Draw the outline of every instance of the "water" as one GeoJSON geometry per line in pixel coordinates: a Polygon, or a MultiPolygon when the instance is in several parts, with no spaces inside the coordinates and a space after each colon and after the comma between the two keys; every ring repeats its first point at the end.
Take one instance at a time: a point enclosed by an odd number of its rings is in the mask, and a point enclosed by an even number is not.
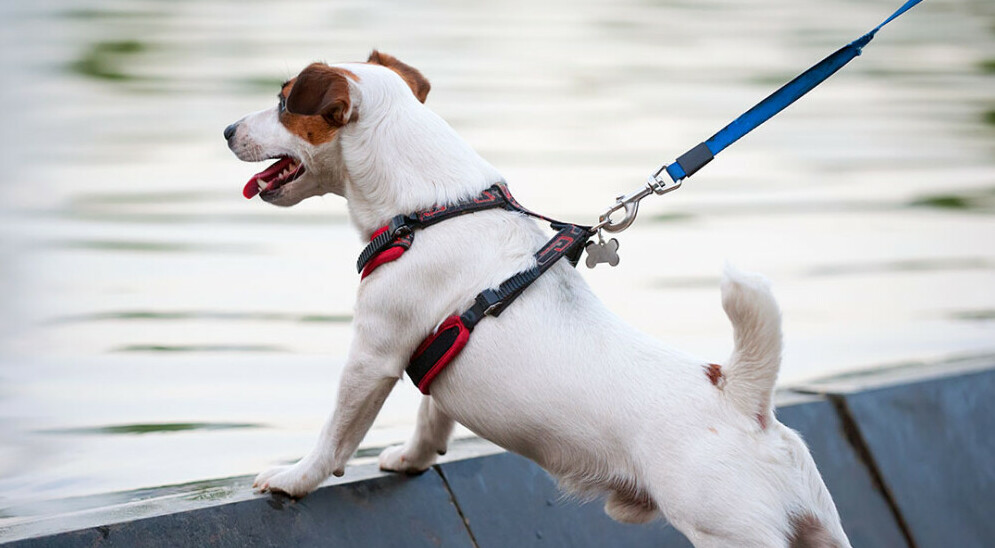
{"type": "MultiPolygon", "coordinates": [[[[273,104],[277,85],[312,60],[361,60],[375,46],[419,67],[434,83],[428,102],[505,175],[523,204],[556,217],[590,223],[615,195],[636,188],[649,172],[714,132],[783,82],[884,19],[898,1],[803,0],[424,3],[408,2],[74,2],[65,0],[0,4],[3,197],[0,211],[0,488],[0,525],[45,512],[51,499],[253,473],[306,453],[331,406],[347,345],[353,296],[358,280],[352,265],[362,245],[348,225],[344,203],[331,195],[285,211],[240,197],[241,186],[259,166],[240,163],[225,148],[220,131],[244,113],[273,104]]],[[[781,380],[785,383],[884,364],[992,352],[995,342],[995,5],[983,0],[930,0],[886,28],[861,57],[820,88],[724,153],[677,193],[645,202],[637,225],[620,237],[622,265],[583,273],[611,307],[635,325],[711,361],[723,361],[731,347],[731,331],[719,305],[717,280],[725,259],[771,277],[784,311],[787,350],[781,380]]],[[[370,449],[401,441],[411,430],[419,393],[407,382],[396,389],[363,446],[370,449]]]]}

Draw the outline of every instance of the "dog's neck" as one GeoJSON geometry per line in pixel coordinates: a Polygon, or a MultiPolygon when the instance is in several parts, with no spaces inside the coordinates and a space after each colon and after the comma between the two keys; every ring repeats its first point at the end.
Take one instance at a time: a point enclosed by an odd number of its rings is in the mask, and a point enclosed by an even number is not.
{"type": "Polygon", "coordinates": [[[378,94],[364,93],[360,98],[360,112],[358,120],[345,126],[340,136],[343,162],[348,175],[345,192],[352,221],[364,238],[368,238],[376,229],[386,224],[393,216],[428,209],[437,204],[450,204],[469,199],[502,178],[495,168],[478,155],[446,122],[411,96],[378,87],[378,94]]]}

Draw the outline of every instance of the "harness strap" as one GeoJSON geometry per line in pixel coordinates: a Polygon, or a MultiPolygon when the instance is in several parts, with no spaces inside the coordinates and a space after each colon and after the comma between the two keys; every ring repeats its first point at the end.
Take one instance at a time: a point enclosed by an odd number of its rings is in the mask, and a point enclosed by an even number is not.
{"type": "Polygon", "coordinates": [[[534,256],[536,265],[509,278],[494,289],[486,289],[475,297],[473,305],[461,314],[450,316],[422,342],[412,355],[406,370],[411,379],[423,393],[428,394],[430,385],[434,379],[464,348],[473,329],[485,316],[497,316],[529,286],[564,256],[575,267],[587,241],[594,234],[593,227],[563,223],[530,211],[519,204],[502,181],[493,185],[472,200],[451,205],[441,205],[429,210],[394,217],[389,224],[375,231],[370,242],[357,260],[357,268],[364,278],[380,265],[395,260],[413,244],[414,230],[432,225],[443,220],[466,214],[499,207],[547,221],[557,232],[534,256]]]}
{"type": "MultiPolygon", "coordinates": [[[[412,243],[414,230],[427,227],[447,219],[483,210],[499,208],[514,211],[549,222],[553,228],[558,230],[562,227],[573,226],[536,213],[522,206],[511,194],[504,182],[498,182],[493,185],[471,200],[451,205],[441,205],[428,210],[406,215],[398,215],[392,218],[390,222],[373,233],[371,241],[362,251],[357,261],[357,270],[364,278],[379,266],[396,259],[408,249],[412,243]]],[[[590,226],[576,225],[589,230],[590,226]]],[[[576,258],[571,262],[576,266],[576,258]]]]}
{"type": "MultiPolygon", "coordinates": [[[[398,259],[403,253],[409,249],[414,239],[414,231],[405,235],[396,238],[388,242],[387,245],[381,247],[381,250],[366,261],[362,270],[361,276],[361,280],[364,279],[378,267],[383,264],[398,259]]],[[[389,227],[384,226],[373,234],[372,241],[389,231],[389,227]]]]}
{"type": "Polygon", "coordinates": [[[363,278],[370,272],[364,272],[367,263],[382,252],[396,240],[410,234],[413,230],[412,220],[409,216],[399,215],[391,219],[389,224],[375,231],[370,242],[361,253],[357,261],[357,271],[363,273],[363,278]]]}
{"type": "Polygon", "coordinates": [[[429,387],[435,378],[464,348],[474,327],[486,316],[496,317],[546,271],[561,258],[566,257],[575,266],[591,233],[590,228],[576,225],[565,225],[535,254],[536,266],[518,273],[501,283],[497,289],[487,289],[477,295],[472,306],[460,315],[449,316],[435,332],[425,339],[411,357],[406,372],[422,393],[429,394],[429,387]]]}
{"type": "Polygon", "coordinates": [[[591,235],[588,228],[576,225],[566,225],[535,254],[536,266],[518,273],[501,283],[497,289],[488,289],[478,294],[473,305],[460,316],[464,324],[471,330],[485,315],[497,316],[527,288],[561,258],[566,257],[574,267],[584,248],[585,244],[591,235]]]}
{"type": "Polygon", "coordinates": [[[471,200],[452,205],[443,205],[409,215],[397,215],[385,226],[375,232],[370,242],[361,253],[357,262],[357,272],[363,272],[368,262],[388,248],[399,238],[405,237],[416,229],[423,228],[450,218],[488,209],[499,208],[522,211],[527,214],[531,214],[512,198],[504,183],[496,183],[471,200]]]}

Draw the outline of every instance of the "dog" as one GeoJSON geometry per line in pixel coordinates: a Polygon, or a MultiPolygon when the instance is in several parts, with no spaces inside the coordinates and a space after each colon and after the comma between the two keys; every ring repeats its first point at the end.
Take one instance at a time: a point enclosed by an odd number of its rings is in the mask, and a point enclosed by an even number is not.
{"type": "MultiPolygon", "coordinates": [[[[378,458],[382,470],[410,473],[424,472],[444,453],[456,421],[482,437],[532,460],[552,474],[566,491],[584,497],[606,495],[605,513],[623,523],[645,523],[663,516],[697,546],[850,546],[830,495],[801,437],[775,419],[771,400],[782,352],[780,310],[764,278],[727,268],[721,286],[722,304],[734,327],[735,349],[726,365],[710,364],[644,335],[610,312],[566,260],[557,262],[500,315],[480,322],[462,353],[438,375],[420,405],[414,435],[406,444],[384,450],[378,458]]],[[[243,195],[289,207],[309,197],[330,193],[346,197],[350,220],[365,242],[394,216],[470,200],[503,177],[424,104],[431,85],[417,69],[375,49],[365,63],[312,64],[281,86],[276,106],[244,116],[223,131],[229,147],[243,162],[277,161],[248,181],[243,195]]],[[[296,464],[267,470],[255,478],[254,489],[302,497],[331,475],[340,476],[417,347],[447,317],[468,308],[477,294],[536,264],[533,254],[549,237],[536,222],[515,211],[489,210],[453,218],[421,230],[410,250],[397,260],[383,265],[358,285],[353,334],[333,413],[322,428],[316,447],[296,464]]]]}

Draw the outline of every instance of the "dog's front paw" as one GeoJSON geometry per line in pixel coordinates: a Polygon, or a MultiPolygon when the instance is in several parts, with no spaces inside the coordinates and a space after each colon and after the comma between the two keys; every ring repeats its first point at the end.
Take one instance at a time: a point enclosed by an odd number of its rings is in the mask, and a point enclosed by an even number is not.
{"type": "Polygon", "coordinates": [[[379,466],[381,470],[413,474],[421,473],[428,469],[436,460],[436,454],[431,454],[426,457],[419,456],[408,450],[408,446],[395,446],[384,449],[379,456],[379,466]]]}
{"type": "Polygon", "coordinates": [[[273,492],[283,493],[295,498],[303,497],[315,489],[325,478],[310,471],[299,463],[291,466],[281,466],[270,469],[258,475],[254,480],[253,487],[258,493],[273,492]]]}

